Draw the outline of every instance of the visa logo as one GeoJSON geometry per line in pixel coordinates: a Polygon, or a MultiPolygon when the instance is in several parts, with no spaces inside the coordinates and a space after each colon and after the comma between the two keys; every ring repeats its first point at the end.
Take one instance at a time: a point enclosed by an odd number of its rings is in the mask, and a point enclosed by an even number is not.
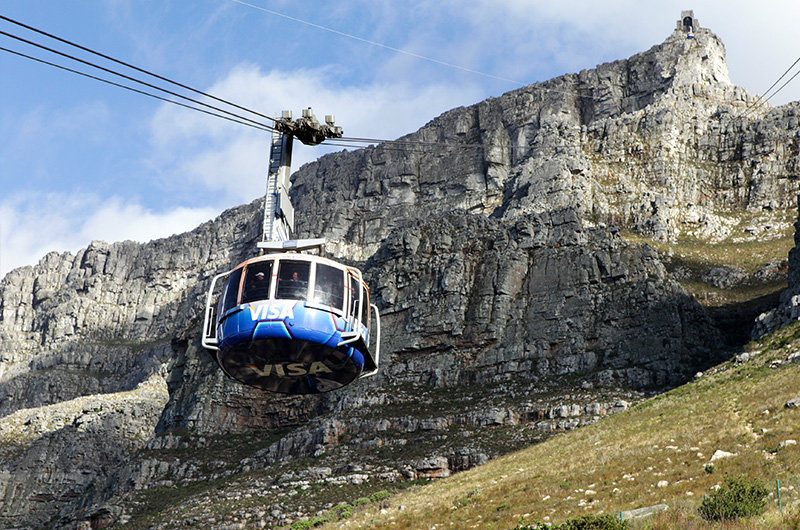
{"type": "Polygon", "coordinates": [[[294,318],[293,310],[294,304],[260,304],[255,306],[251,305],[248,306],[251,315],[251,319],[255,321],[262,320],[283,320],[286,318],[294,318]]]}
{"type": "Polygon", "coordinates": [[[246,365],[250,368],[258,375],[264,377],[275,376],[279,377],[312,375],[316,375],[320,373],[332,373],[332,370],[320,361],[316,361],[307,366],[302,363],[276,364],[266,364],[262,370],[253,365],[246,365]]]}

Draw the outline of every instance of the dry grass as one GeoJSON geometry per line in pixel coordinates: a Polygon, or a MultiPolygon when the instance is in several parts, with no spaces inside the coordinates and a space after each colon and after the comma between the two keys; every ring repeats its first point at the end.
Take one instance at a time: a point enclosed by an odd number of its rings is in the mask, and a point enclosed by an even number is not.
{"type": "Polygon", "coordinates": [[[751,275],[765,264],[773,261],[785,259],[790,251],[794,246],[794,231],[788,231],[782,234],[776,234],[775,239],[762,239],[750,241],[713,243],[693,238],[685,238],[675,242],[661,242],[650,239],[629,231],[625,230],[620,233],[625,241],[638,244],[648,244],[655,248],[663,256],[681,260],[699,267],[709,267],[729,265],[740,268],[751,275]]]}
{"type": "Polygon", "coordinates": [[[695,511],[689,506],[682,506],[656,515],[650,520],[641,522],[633,525],[635,530],[770,530],[800,530],[800,511],[795,507],[785,509],[783,515],[774,511],[763,516],[746,519],[717,522],[708,522],[697,516],[695,511]]]}
{"type": "MultiPolygon", "coordinates": [[[[751,345],[755,349],[771,344],[780,349],[763,352],[741,367],[729,363],[701,379],[647,401],[622,414],[613,416],[593,425],[555,437],[546,442],[492,461],[488,464],[389,499],[382,510],[371,509],[330,527],[411,529],[430,528],[479,528],[510,529],[521,522],[548,521],[556,523],[586,514],[612,513],[663,503],[679,508],[652,520],[653,528],[798,528],[781,522],[766,527],[752,522],[737,522],[735,526],[714,526],[695,518],[696,508],[712,487],[721,483],[725,472],[742,473],[767,481],[773,490],[777,478],[789,489],[781,492],[784,508],[800,499],[800,445],[780,445],[784,440],[800,438],[800,410],[785,408],[787,400],[800,396],[800,363],[784,364],[774,369],[770,366],[800,344],[773,336],[762,344],[751,345]],[[712,474],[705,468],[717,449],[736,455],[716,461],[712,474]]],[[[778,520],[774,495],[770,500],[766,521],[778,520]]],[[[800,323],[780,332],[793,339],[800,323]]]]}

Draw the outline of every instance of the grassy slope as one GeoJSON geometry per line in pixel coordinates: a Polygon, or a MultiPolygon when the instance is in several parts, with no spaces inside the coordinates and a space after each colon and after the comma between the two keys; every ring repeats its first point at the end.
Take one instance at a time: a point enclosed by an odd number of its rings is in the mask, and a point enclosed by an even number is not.
{"type": "MultiPolygon", "coordinates": [[[[559,435],[546,442],[497,459],[485,465],[392,497],[380,510],[374,507],[327,527],[412,529],[427,528],[483,528],[510,529],[522,521],[548,520],[556,523],[585,514],[612,513],[665,502],[685,513],[691,513],[713,486],[722,482],[725,473],[744,473],[765,480],[774,492],[776,478],[781,481],[783,507],[789,507],[800,495],[800,445],[778,446],[787,439],[800,440],[800,409],[784,407],[787,401],[800,395],[800,362],[786,363],[786,359],[800,348],[800,322],[796,322],[748,347],[755,357],[742,365],[730,362],[711,370],[698,380],[640,404],[629,411],[584,428],[559,435]],[[717,449],[737,455],[715,461],[714,471],[708,474],[706,466],[717,449]]],[[[777,511],[777,504],[773,495],[768,510],[777,511]]]]}
{"type": "Polygon", "coordinates": [[[658,242],[624,230],[623,237],[627,242],[651,245],[657,250],[670,273],[681,272],[675,276],[681,285],[703,305],[717,306],[732,303],[746,302],[786,288],[785,270],[782,275],[764,280],[755,278],[755,273],[770,262],[777,263],[785,259],[789,252],[794,246],[794,235],[792,231],[774,235],[775,239],[713,243],[688,237],[676,242],[658,242]],[[728,288],[718,288],[704,282],[701,278],[704,272],[715,267],[736,267],[749,276],[739,284],[728,288]]]}

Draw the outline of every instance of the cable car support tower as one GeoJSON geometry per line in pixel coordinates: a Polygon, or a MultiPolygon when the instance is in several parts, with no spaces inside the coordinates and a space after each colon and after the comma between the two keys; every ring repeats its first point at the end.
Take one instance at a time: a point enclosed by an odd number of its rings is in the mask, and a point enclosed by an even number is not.
{"type": "Polygon", "coordinates": [[[318,248],[323,252],[325,239],[301,240],[291,240],[294,227],[294,210],[289,194],[293,141],[295,137],[307,145],[318,145],[328,138],[341,138],[343,128],[334,125],[335,117],[327,114],[325,125],[320,124],[314,115],[312,108],[303,110],[302,118],[292,121],[292,111],[283,111],[280,119],[277,119],[273,130],[264,210],[263,239],[257,246],[262,250],[280,250],[288,248],[281,243],[289,243],[290,248],[301,250],[296,247],[301,245],[303,249],[318,248]]]}

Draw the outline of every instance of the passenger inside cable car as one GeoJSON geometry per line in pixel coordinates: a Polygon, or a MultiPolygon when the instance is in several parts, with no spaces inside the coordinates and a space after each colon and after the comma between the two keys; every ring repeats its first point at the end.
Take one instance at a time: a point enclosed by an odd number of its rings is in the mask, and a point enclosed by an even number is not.
{"type": "Polygon", "coordinates": [[[248,268],[248,272],[245,283],[245,287],[242,302],[245,303],[269,298],[270,282],[271,277],[272,261],[255,264],[248,268]]]}
{"type": "Polygon", "coordinates": [[[278,299],[306,300],[308,292],[308,283],[310,267],[310,263],[306,261],[288,260],[281,260],[279,263],[278,276],[278,283],[276,297],[278,299]]]}

